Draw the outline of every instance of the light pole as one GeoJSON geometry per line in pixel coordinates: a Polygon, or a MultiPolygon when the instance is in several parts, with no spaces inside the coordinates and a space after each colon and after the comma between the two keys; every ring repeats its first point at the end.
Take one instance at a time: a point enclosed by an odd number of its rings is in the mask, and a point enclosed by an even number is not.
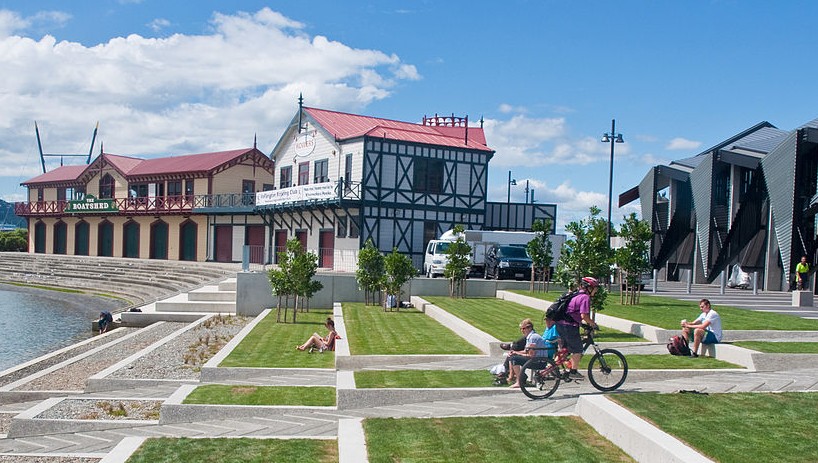
{"type": "Polygon", "coordinates": [[[510,229],[510,196],[511,186],[514,185],[516,186],[516,180],[512,178],[512,172],[510,169],[508,173],[507,197],[507,228],[510,229]]]}
{"type": "Polygon", "coordinates": [[[606,143],[610,143],[610,159],[609,182],[608,200],[607,221],[607,237],[608,249],[611,250],[611,235],[612,195],[612,189],[615,143],[624,143],[623,137],[621,133],[616,133],[615,126],[615,119],[612,119],[611,133],[604,133],[600,142],[606,143]]]}

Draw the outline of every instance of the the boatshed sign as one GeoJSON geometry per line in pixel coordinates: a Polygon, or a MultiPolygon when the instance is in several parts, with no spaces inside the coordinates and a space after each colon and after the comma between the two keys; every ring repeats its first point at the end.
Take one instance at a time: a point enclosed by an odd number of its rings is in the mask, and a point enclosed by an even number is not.
{"type": "Polygon", "coordinates": [[[67,213],[91,213],[114,212],[118,212],[118,209],[112,199],[98,199],[91,195],[86,195],[83,200],[68,201],[65,211],[67,213]]]}

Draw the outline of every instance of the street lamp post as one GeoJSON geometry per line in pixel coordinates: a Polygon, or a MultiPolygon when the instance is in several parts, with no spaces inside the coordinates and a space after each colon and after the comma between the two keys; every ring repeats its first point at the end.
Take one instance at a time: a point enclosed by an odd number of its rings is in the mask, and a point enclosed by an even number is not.
{"type": "Polygon", "coordinates": [[[615,119],[612,119],[611,133],[604,133],[600,142],[606,143],[610,143],[610,159],[609,182],[608,200],[607,219],[607,240],[609,251],[611,248],[611,239],[612,199],[612,189],[615,143],[624,143],[623,137],[621,133],[616,133],[615,126],[615,119]]]}
{"type": "Polygon", "coordinates": [[[508,174],[507,197],[507,228],[510,229],[510,196],[511,186],[514,185],[516,186],[516,180],[512,178],[512,171],[509,170],[508,174]]]}

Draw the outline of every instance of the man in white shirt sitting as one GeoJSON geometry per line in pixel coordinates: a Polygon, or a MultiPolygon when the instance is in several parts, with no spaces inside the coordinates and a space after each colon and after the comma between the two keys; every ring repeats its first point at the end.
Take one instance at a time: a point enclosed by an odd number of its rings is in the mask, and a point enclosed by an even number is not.
{"type": "Polygon", "coordinates": [[[682,328],[682,334],[685,339],[689,339],[689,330],[693,330],[694,340],[691,352],[691,357],[698,357],[698,351],[700,344],[715,344],[720,342],[723,335],[720,316],[716,311],[712,309],[709,299],[701,299],[699,306],[702,312],[697,319],[692,322],[682,320],[681,324],[682,328]]]}

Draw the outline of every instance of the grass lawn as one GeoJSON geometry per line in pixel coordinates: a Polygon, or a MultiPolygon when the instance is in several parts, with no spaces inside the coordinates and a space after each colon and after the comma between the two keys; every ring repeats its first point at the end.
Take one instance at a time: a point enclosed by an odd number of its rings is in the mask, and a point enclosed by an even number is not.
{"type": "Polygon", "coordinates": [[[818,353],[818,342],[778,342],[756,341],[735,341],[733,345],[765,353],[795,353],[814,354],[818,353]]]}
{"type": "Polygon", "coordinates": [[[336,406],[336,401],[335,387],[311,387],[232,385],[225,385],[211,384],[197,387],[184,399],[183,404],[247,405],[286,405],[309,406],[336,406]]]}
{"type": "MultiPolygon", "coordinates": [[[[645,370],[656,369],[714,369],[737,368],[744,368],[744,367],[708,357],[701,356],[697,358],[693,358],[682,356],[675,356],[668,354],[656,355],[631,354],[633,355],[625,355],[629,369],[641,369],[645,370]]],[[[581,369],[587,369],[587,365],[591,358],[590,354],[582,357],[581,369]]]]}
{"type": "Polygon", "coordinates": [[[126,461],[130,463],[171,463],[186,462],[211,463],[290,463],[295,461],[309,463],[329,463],[338,461],[337,440],[224,438],[193,439],[189,438],[150,438],[126,461]]]}
{"type": "Polygon", "coordinates": [[[390,371],[380,370],[368,370],[364,371],[356,371],[354,375],[357,388],[437,388],[460,387],[491,387],[495,376],[490,374],[488,370],[459,370],[455,371],[447,370],[394,370],[390,371]]]}
{"type": "MultiPolygon", "coordinates": [[[[638,305],[620,305],[618,294],[613,294],[608,296],[603,314],[625,319],[649,325],[672,330],[680,329],[679,323],[681,319],[693,320],[701,313],[697,302],[682,301],[660,296],[651,296],[643,294],[638,305]]],[[[720,315],[724,330],[800,330],[809,331],[818,330],[818,320],[803,319],[792,315],[754,311],[721,305],[712,306],[720,315]]],[[[543,292],[513,291],[520,294],[552,301],[560,295],[556,292],[541,293],[543,292]]]]}
{"type": "Polygon", "coordinates": [[[818,393],[742,393],[699,395],[693,394],[661,394],[655,393],[617,394],[608,396],[656,425],[663,430],[679,438],[709,457],[722,463],[743,463],[749,461],[772,462],[797,462],[818,461],[818,448],[813,441],[818,432],[818,422],[812,412],[818,399],[818,393]]]}
{"type": "Polygon", "coordinates": [[[421,462],[471,463],[487,462],[540,463],[550,461],[585,463],[590,462],[633,462],[631,458],[577,417],[515,416],[511,417],[469,417],[426,419],[369,418],[363,422],[370,463],[421,462]]]}
{"type": "MultiPolygon", "coordinates": [[[[297,323],[276,323],[276,314],[274,310],[258,324],[222,362],[219,366],[226,367],[330,368],[334,368],[334,352],[315,353],[311,354],[296,350],[295,346],[304,343],[315,331],[324,337],[327,333],[324,324],[326,318],[332,316],[332,311],[328,309],[312,309],[308,312],[298,313],[297,323]]],[[[293,312],[289,311],[290,319],[293,312]]]]}
{"type": "MultiPolygon", "coordinates": [[[[479,298],[457,299],[446,297],[423,297],[428,301],[498,339],[506,341],[510,341],[520,337],[519,324],[522,319],[529,318],[533,321],[538,333],[543,333],[543,320],[544,312],[517,303],[494,298],[479,298]]],[[[646,340],[636,336],[616,330],[604,328],[597,333],[596,340],[600,342],[637,342],[646,340]]]]}
{"type": "Polygon", "coordinates": [[[385,312],[380,306],[366,306],[362,303],[344,303],[343,307],[345,324],[351,355],[392,355],[415,354],[481,354],[480,350],[455,333],[421,312],[414,309],[403,309],[399,311],[385,312]]]}

